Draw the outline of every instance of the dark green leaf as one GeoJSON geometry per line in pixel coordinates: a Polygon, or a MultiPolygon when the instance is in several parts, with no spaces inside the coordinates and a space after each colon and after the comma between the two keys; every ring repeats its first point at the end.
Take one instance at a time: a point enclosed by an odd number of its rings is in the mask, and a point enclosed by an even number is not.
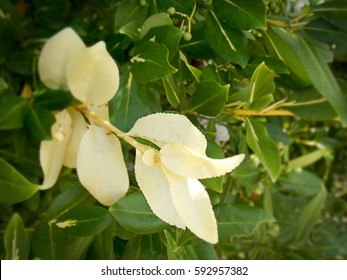
{"type": "Polygon", "coordinates": [[[217,83],[213,81],[201,81],[198,85],[195,91],[188,104],[188,111],[195,111],[205,115],[212,116],[217,116],[221,111],[224,107],[227,100],[228,91],[229,89],[229,85],[221,86],[217,83]]]}
{"type": "MultiPolygon", "coordinates": [[[[327,192],[324,185],[323,181],[320,182],[321,189],[313,199],[309,201],[309,202],[302,211],[299,217],[296,229],[295,241],[301,241],[306,239],[312,229],[318,221],[327,196],[327,192]]],[[[316,180],[320,178],[317,177],[316,180]]]]}
{"type": "Polygon", "coordinates": [[[304,29],[307,34],[313,38],[320,41],[331,44],[342,44],[346,42],[347,40],[347,31],[337,29],[335,26],[333,26],[324,20],[322,19],[318,19],[311,21],[309,24],[305,25],[304,29]]]}
{"type": "Polygon", "coordinates": [[[172,22],[170,18],[168,13],[157,13],[147,18],[141,28],[140,35],[141,40],[148,32],[151,28],[153,28],[161,26],[165,26],[167,25],[172,26],[172,22]]]}
{"type": "Polygon", "coordinates": [[[101,207],[95,206],[79,206],[71,209],[58,217],[53,224],[57,227],[63,229],[63,232],[69,234],[82,237],[87,236],[95,235],[100,233],[110,225],[112,221],[112,217],[109,212],[105,209],[101,207]]]}
{"type": "Polygon", "coordinates": [[[25,228],[22,219],[16,212],[12,217],[9,223],[6,228],[4,242],[5,240],[6,255],[6,259],[11,260],[26,260],[28,257],[30,249],[30,241],[29,236],[25,228]]]}
{"type": "Polygon", "coordinates": [[[250,189],[252,189],[256,187],[259,181],[260,177],[258,169],[257,169],[254,164],[251,160],[247,160],[243,162],[242,162],[238,168],[237,168],[230,174],[233,178],[237,179],[240,184],[250,189]]]}
{"type": "Polygon", "coordinates": [[[49,208],[47,212],[47,219],[50,220],[56,219],[60,216],[69,211],[77,206],[85,205],[86,204],[91,203],[95,201],[86,190],[85,188],[80,185],[76,185],[67,189],[55,198],[51,203],[49,208]]]}
{"type": "Polygon", "coordinates": [[[60,110],[64,109],[70,105],[73,99],[72,95],[68,92],[60,90],[46,90],[45,92],[35,97],[34,101],[35,105],[51,110],[60,110]]]}
{"type": "Polygon", "coordinates": [[[147,82],[155,80],[167,76],[176,72],[178,70],[169,64],[168,59],[169,52],[167,48],[164,44],[159,44],[155,42],[149,41],[143,43],[136,48],[135,52],[135,56],[131,59],[132,63],[131,71],[135,79],[140,82],[147,82]]]}
{"type": "Polygon", "coordinates": [[[35,258],[39,258],[45,260],[62,260],[67,259],[67,240],[66,236],[61,229],[50,223],[46,220],[44,220],[35,227],[32,238],[32,242],[33,256],[35,258]]]}
{"type": "Polygon", "coordinates": [[[31,75],[33,72],[33,66],[35,58],[36,56],[37,58],[38,54],[36,51],[28,50],[24,50],[26,51],[17,52],[10,55],[6,62],[7,67],[13,71],[14,72],[23,75],[31,75]]]}
{"type": "Polygon", "coordinates": [[[152,233],[160,231],[169,227],[169,225],[161,220],[153,213],[148,205],[146,200],[142,193],[137,193],[133,194],[130,194],[124,197],[112,206],[110,208],[110,212],[121,226],[130,231],[143,234],[152,233]]]}
{"type": "Polygon", "coordinates": [[[265,14],[265,6],[262,0],[214,0],[214,6],[217,17],[222,21],[225,21],[230,27],[237,28],[242,30],[257,29],[266,29],[265,14]]]}
{"type": "Polygon", "coordinates": [[[28,104],[27,100],[18,97],[13,95],[8,94],[4,94],[0,96],[0,129],[17,129],[22,127],[27,111],[28,104]]]}
{"type": "Polygon", "coordinates": [[[228,61],[232,61],[238,64],[242,67],[245,67],[250,56],[247,50],[246,38],[241,31],[231,28],[220,21],[211,9],[208,19],[207,17],[206,39],[210,44],[215,53],[219,56],[228,61]]]}
{"type": "Polygon", "coordinates": [[[240,236],[251,236],[254,232],[258,225],[264,222],[268,222],[273,220],[270,214],[259,208],[242,205],[232,205],[234,206],[223,205],[215,210],[216,217],[218,226],[219,237],[221,241],[230,241],[233,237],[240,236]]]}
{"type": "Polygon", "coordinates": [[[111,122],[117,127],[123,131],[128,131],[140,117],[153,113],[160,111],[160,107],[159,96],[154,93],[149,91],[146,84],[140,83],[132,78],[134,77],[128,72],[126,72],[121,76],[120,87],[117,93],[114,98],[110,101],[109,105],[110,117],[111,122]]]}
{"type": "Polygon", "coordinates": [[[20,173],[4,160],[0,157],[0,202],[4,203],[11,204],[17,203],[25,200],[29,198],[39,190],[39,186],[31,183],[20,174],[20,173]]]}
{"type": "Polygon", "coordinates": [[[88,256],[90,259],[99,260],[111,260],[114,258],[113,253],[113,229],[112,225],[106,229],[102,232],[94,237],[94,240],[91,246],[88,256]]]}
{"type": "Polygon", "coordinates": [[[50,140],[52,139],[51,130],[52,125],[55,123],[55,118],[52,113],[48,110],[35,105],[30,107],[29,108],[29,114],[27,119],[26,120],[26,125],[32,137],[36,140],[50,140]]]}
{"type": "Polygon", "coordinates": [[[157,0],[157,1],[161,8],[165,11],[169,8],[172,7],[174,7],[176,11],[178,11],[182,13],[190,14],[193,8],[193,1],[191,0],[180,1],[174,0],[157,0]]]}
{"type": "Polygon", "coordinates": [[[246,118],[246,125],[247,133],[246,137],[248,145],[252,149],[263,164],[266,169],[271,177],[272,181],[276,181],[279,175],[281,166],[281,161],[277,147],[276,143],[270,138],[267,132],[265,127],[258,121],[254,119],[246,118]]]}
{"type": "Polygon", "coordinates": [[[166,230],[164,230],[164,232],[166,239],[167,254],[167,258],[170,260],[183,260],[183,258],[182,253],[175,240],[170,233],[166,230]]]}
{"type": "Polygon", "coordinates": [[[145,18],[147,12],[147,8],[145,6],[141,6],[137,1],[126,1],[121,3],[117,9],[115,16],[115,29],[118,30],[122,28],[126,25],[134,21],[143,21],[145,18]]]}

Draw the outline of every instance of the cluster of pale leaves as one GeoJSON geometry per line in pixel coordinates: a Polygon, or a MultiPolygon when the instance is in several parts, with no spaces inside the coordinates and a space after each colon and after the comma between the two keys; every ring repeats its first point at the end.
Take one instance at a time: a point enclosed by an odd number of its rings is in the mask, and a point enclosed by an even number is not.
{"type": "Polygon", "coordinates": [[[87,120],[78,109],[70,107],[55,114],[56,121],[51,130],[53,138],[51,141],[42,141],[40,149],[40,160],[44,175],[44,179],[41,189],[48,189],[56,183],[63,165],[69,168],[76,168],[80,182],[101,204],[110,206],[126,194],[129,184],[127,171],[118,137],[126,139],[139,137],[155,144],[158,149],[138,143],[134,140],[136,150],[135,171],[136,180],[153,212],[163,221],[182,229],[188,228],[196,235],[207,242],[218,243],[217,224],[208,193],[198,179],[221,176],[233,170],[243,161],[243,154],[223,159],[212,159],[206,156],[207,143],[203,134],[184,115],[159,113],[140,118],[128,133],[116,133],[109,131],[108,101],[116,94],[119,84],[119,72],[116,64],[107,51],[103,41],[87,48],[78,35],[70,28],[65,28],[47,41],[42,50],[39,60],[39,74],[42,81],[48,88],[68,90],[91,112],[101,118],[106,126],[98,125],[91,118],[87,120]]]}

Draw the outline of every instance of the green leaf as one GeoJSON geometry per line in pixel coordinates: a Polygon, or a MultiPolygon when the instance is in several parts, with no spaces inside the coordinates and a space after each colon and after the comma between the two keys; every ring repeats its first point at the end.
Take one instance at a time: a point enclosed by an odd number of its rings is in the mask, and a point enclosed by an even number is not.
{"type": "MultiPolygon", "coordinates": [[[[309,201],[309,203],[305,206],[300,215],[297,223],[296,230],[295,241],[302,241],[306,239],[313,228],[319,219],[321,211],[324,206],[325,201],[327,197],[327,192],[324,185],[323,181],[321,181],[320,184],[321,189],[320,190],[313,199],[309,201]]],[[[316,180],[320,178],[318,178],[318,176],[316,180]]]]}
{"type": "Polygon", "coordinates": [[[7,260],[26,260],[28,257],[30,249],[30,239],[28,234],[25,228],[22,219],[16,212],[12,217],[6,228],[4,240],[5,241],[6,257],[7,260]]]}
{"type": "Polygon", "coordinates": [[[161,220],[153,213],[148,205],[146,200],[142,193],[136,193],[134,194],[130,194],[124,197],[112,206],[110,208],[110,212],[121,226],[130,231],[137,233],[145,234],[152,233],[160,231],[169,227],[169,225],[161,220]]]}
{"type": "Polygon", "coordinates": [[[255,70],[251,79],[250,86],[250,93],[249,108],[254,109],[261,110],[267,107],[273,100],[273,94],[275,90],[274,76],[275,76],[274,72],[267,67],[263,62],[255,70]]]}
{"type": "Polygon", "coordinates": [[[226,102],[229,89],[229,85],[221,86],[217,83],[213,81],[201,81],[197,86],[196,90],[191,98],[188,103],[188,111],[195,111],[202,114],[210,116],[217,116],[221,111],[224,107],[226,102]]]}
{"type": "Polygon", "coordinates": [[[247,130],[246,139],[249,146],[255,153],[262,163],[268,172],[272,180],[272,181],[276,181],[280,173],[281,164],[281,160],[279,154],[276,143],[270,138],[265,127],[258,121],[254,119],[248,118],[246,120],[246,128],[247,130]]]}
{"type": "Polygon", "coordinates": [[[162,260],[167,258],[166,249],[160,239],[160,236],[157,234],[150,234],[148,235],[140,235],[128,241],[125,247],[122,255],[122,259],[127,260],[162,260]]]}
{"type": "Polygon", "coordinates": [[[39,186],[31,183],[26,179],[14,168],[4,160],[5,159],[0,158],[0,202],[9,204],[13,204],[24,201],[29,198],[39,190],[39,186]]]}
{"type": "Polygon", "coordinates": [[[170,65],[168,61],[168,56],[169,52],[167,48],[164,44],[159,44],[155,42],[149,41],[143,43],[136,48],[135,52],[135,56],[131,59],[132,65],[131,70],[135,80],[142,82],[147,82],[162,78],[171,74],[176,73],[177,69],[170,65]]]}
{"type": "Polygon", "coordinates": [[[2,94],[4,95],[0,95],[0,130],[7,129],[17,129],[22,127],[27,111],[28,104],[27,100],[18,97],[14,95],[6,94],[2,94]]]}
{"type": "Polygon", "coordinates": [[[85,188],[80,185],[76,185],[67,189],[57,196],[51,203],[49,208],[47,212],[47,219],[52,220],[56,219],[60,216],[74,208],[78,206],[89,204],[94,202],[95,200],[86,190],[85,188]]]}
{"type": "Polygon", "coordinates": [[[304,27],[305,32],[310,36],[315,39],[326,43],[333,44],[344,44],[347,40],[347,32],[343,30],[340,30],[330,24],[326,21],[322,19],[317,19],[310,22],[306,25],[304,27]]]}
{"type": "Polygon", "coordinates": [[[55,123],[55,118],[51,112],[51,111],[34,105],[29,107],[29,114],[27,119],[26,120],[26,126],[28,129],[31,135],[34,139],[39,141],[44,140],[50,140],[52,139],[51,130],[52,125],[55,123]]]}
{"type": "Polygon", "coordinates": [[[178,85],[173,76],[169,76],[165,78],[163,78],[163,83],[166,95],[167,98],[169,102],[173,107],[177,107],[181,102],[184,99],[186,92],[184,85],[178,85]]]}
{"type": "Polygon", "coordinates": [[[265,6],[262,0],[214,0],[214,8],[217,16],[221,21],[225,21],[230,27],[237,28],[242,30],[257,29],[266,29],[265,12],[265,6]]]}
{"type": "Polygon", "coordinates": [[[253,161],[251,160],[247,160],[243,162],[242,162],[239,167],[236,168],[230,175],[238,181],[241,185],[246,187],[250,189],[256,188],[257,185],[260,179],[260,175],[258,170],[253,161]]]}
{"type": "Polygon", "coordinates": [[[159,99],[159,96],[154,93],[149,91],[146,84],[137,82],[133,77],[128,71],[122,74],[120,81],[120,87],[117,93],[110,102],[109,105],[110,117],[111,123],[123,131],[129,131],[137,120],[142,117],[151,113],[157,112],[161,110],[159,99]]]}
{"type": "Polygon", "coordinates": [[[94,240],[91,246],[90,250],[88,254],[88,259],[99,260],[110,260],[114,259],[113,248],[113,229],[112,225],[107,228],[107,229],[95,236],[94,240]]]}
{"type": "Polygon", "coordinates": [[[140,28],[142,24],[142,21],[136,20],[135,20],[125,24],[121,29],[120,27],[119,33],[126,35],[134,41],[138,41],[140,32],[139,31],[140,28]]]}
{"type": "Polygon", "coordinates": [[[297,169],[305,167],[312,164],[317,161],[319,160],[330,152],[329,149],[318,149],[318,150],[308,153],[302,156],[289,161],[287,166],[289,170],[290,169],[297,169]]]}
{"type": "Polygon", "coordinates": [[[238,64],[242,67],[245,67],[250,56],[247,50],[246,39],[242,32],[236,29],[230,27],[224,24],[220,21],[211,9],[208,18],[207,16],[206,36],[206,40],[210,43],[212,48],[217,55],[228,61],[234,62],[238,64]]]}
{"type": "Polygon", "coordinates": [[[230,242],[233,237],[240,236],[251,236],[255,230],[261,223],[266,222],[273,221],[272,216],[263,210],[259,208],[242,205],[235,205],[231,206],[227,205],[222,206],[217,208],[215,212],[218,227],[219,237],[221,241],[226,241],[230,242]]]}
{"type": "Polygon", "coordinates": [[[295,83],[303,87],[310,86],[312,84],[300,60],[298,53],[296,52],[296,48],[291,45],[289,41],[293,39],[288,32],[283,29],[274,27],[269,27],[266,32],[263,33],[265,39],[266,45],[269,50],[270,55],[283,61],[287,66],[290,72],[290,76],[295,83]]]}
{"type": "Polygon", "coordinates": [[[33,67],[34,61],[38,54],[36,50],[23,50],[25,51],[20,51],[12,53],[8,58],[6,61],[6,66],[14,72],[21,75],[32,75],[33,71],[33,67]]]}
{"type": "Polygon", "coordinates": [[[64,233],[70,234],[76,236],[84,237],[98,234],[104,230],[110,225],[112,221],[112,217],[109,212],[105,209],[101,207],[97,206],[79,206],[72,209],[61,215],[54,221],[54,225],[62,229],[64,233]]]}
{"type": "Polygon", "coordinates": [[[140,34],[140,38],[142,38],[147,34],[150,29],[155,27],[168,25],[172,26],[172,22],[168,13],[157,13],[147,18],[143,24],[141,28],[140,34]]]}
{"type": "Polygon", "coordinates": [[[167,256],[168,260],[183,260],[183,257],[181,251],[176,242],[170,233],[166,230],[164,230],[164,233],[166,238],[167,256]]]}
{"type": "Polygon", "coordinates": [[[163,44],[168,48],[169,52],[169,60],[170,62],[177,52],[180,41],[184,33],[182,30],[170,25],[162,25],[164,26],[159,26],[151,28],[147,33],[141,40],[142,42],[145,41],[153,40],[158,43],[163,44]]]}
{"type": "Polygon", "coordinates": [[[304,67],[312,83],[317,90],[317,91],[321,93],[333,107],[341,119],[342,124],[346,127],[347,125],[347,101],[341,90],[324,57],[322,53],[318,47],[312,42],[304,39],[298,36],[297,39],[297,52],[304,67]]]}
{"type": "Polygon", "coordinates": [[[64,109],[70,105],[73,99],[72,95],[68,92],[60,90],[46,90],[45,92],[39,95],[34,98],[34,104],[43,108],[45,108],[51,110],[60,110],[64,109]]]}
{"type": "Polygon", "coordinates": [[[39,258],[45,260],[63,260],[67,259],[67,240],[66,236],[61,229],[52,224],[48,223],[48,220],[44,220],[35,227],[32,238],[32,249],[34,258],[39,258]]]}
{"type": "Polygon", "coordinates": [[[311,172],[304,170],[301,171],[286,173],[280,176],[278,182],[285,190],[293,193],[297,195],[304,196],[308,197],[317,194],[321,190],[322,186],[322,180],[311,172]]]}
{"type": "Polygon", "coordinates": [[[126,25],[134,21],[142,21],[145,19],[147,12],[147,7],[143,6],[142,6],[136,1],[125,1],[120,4],[115,14],[115,29],[118,30],[125,27],[125,25],[126,25]]]}

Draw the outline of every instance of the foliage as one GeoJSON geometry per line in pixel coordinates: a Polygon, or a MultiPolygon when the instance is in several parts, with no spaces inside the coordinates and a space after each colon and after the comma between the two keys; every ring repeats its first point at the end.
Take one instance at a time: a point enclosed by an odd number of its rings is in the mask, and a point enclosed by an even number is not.
{"type": "MultiPolygon", "coordinates": [[[[306,259],[347,259],[347,195],[347,130],[347,78],[346,73],[347,51],[347,2],[343,0],[317,1],[207,0],[129,0],[60,0],[6,0],[0,2],[0,195],[1,259],[306,259]],[[139,186],[134,169],[135,151],[126,141],[120,141],[129,177],[130,187],[127,194],[109,207],[101,204],[81,184],[75,170],[63,167],[53,188],[40,190],[44,177],[39,158],[40,142],[52,140],[51,128],[59,111],[71,107],[78,108],[80,101],[66,89],[50,89],[40,81],[37,66],[41,50],[46,40],[67,26],[72,27],[88,46],[104,40],[108,52],[118,65],[120,76],[118,93],[108,102],[110,124],[123,132],[129,132],[140,118],[159,112],[176,113],[186,116],[207,139],[207,157],[221,159],[243,153],[247,157],[231,174],[199,180],[207,189],[214,210],[218,226],[219,242],[214,246],[190,232],[165,223],[152,211],[139,186]]],[[[84,164],[93,166],[102,159],[97,152],[90,152],[96,160],[84,164]]],[[[108,176],[108,168],[100,177],[108,176]]],[[[152,143],[154,151],[160,147],[152,143]]]]}

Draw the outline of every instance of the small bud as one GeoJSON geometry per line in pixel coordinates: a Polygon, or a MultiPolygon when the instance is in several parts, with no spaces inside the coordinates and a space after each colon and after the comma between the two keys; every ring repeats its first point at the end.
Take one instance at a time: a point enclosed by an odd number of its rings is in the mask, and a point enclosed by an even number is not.
{"type": "Polygon", "coordinates": [[[185,41],[189,41],[193,38],[192,37],[191,33],[187,32],[185,32],[183,37],[185,41]]]}
{"type": "Polygon", "coordinates": [[[175,13],[175,8],[173,7],[169,7],[167,10],[167,11],[170,15],[174,15],[175,13]]]}

